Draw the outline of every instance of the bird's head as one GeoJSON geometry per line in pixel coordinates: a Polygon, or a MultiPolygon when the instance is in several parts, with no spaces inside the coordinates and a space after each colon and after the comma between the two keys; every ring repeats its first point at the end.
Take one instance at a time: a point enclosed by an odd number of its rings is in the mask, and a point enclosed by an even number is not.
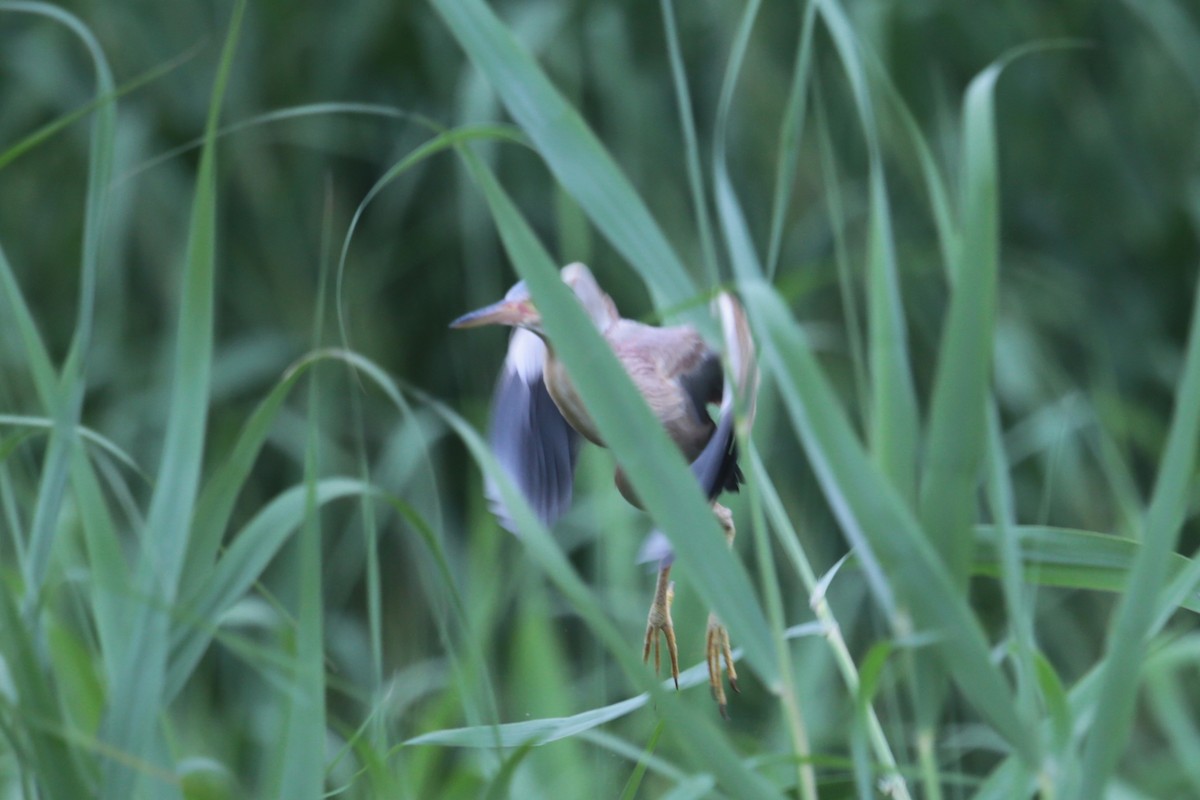
{"type": "MultiPolygon", "coordinates": [[[[544,338],[540,315],[533,303],[524,281],[518,282],[509,290],[501,301],[468,313],[456,319],[449,325],[453,328],[468,328],[494,324],[525,328],[544,338]]],[[[601,331],[605,330],[619,318],[615,305],[609,296],[602,291],[587,267],[577,262],[564,267],[561,272],[562,279],[572,290],[580,301],[588,315],[601,331]]]]}
{"type": "Polygon", "coordinates": [[[526,328],[541,335],[541,318],[533,303],[523,279],[511,287],[502,300],[463,315],[453,321],[449,327],[458,329],[477,327],[487,325],[502,325],[526,328]]]}

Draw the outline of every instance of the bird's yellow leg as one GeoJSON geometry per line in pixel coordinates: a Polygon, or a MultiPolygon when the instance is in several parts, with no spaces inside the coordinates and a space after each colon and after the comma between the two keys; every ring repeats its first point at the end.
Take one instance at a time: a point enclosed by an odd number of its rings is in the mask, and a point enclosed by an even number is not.
{"type": "MultiPolygon", "coordinates": [[[[737,683],[737,677],[728,634],[725,628],[715,613],[710,611],[707,627],[706,640],[706,660],[708,668],[710,685],[713,697],[717,703],[722,717],[728,719],[727,702],[721,672],[721,662],[723,658],[731,689],[740,693],[737,683]]],[[[731,548],[736,533],[730,510],[718,503],[714,503],[713,510],[724,532],[728,544],[731,548]]]]}
{"type": "Polygon", "coordinates": [[[675,636],[670,613],[670,608],[674,595],[673,584],[669,579],[670,565],[661,568],[658,578],[654,598],[649,611],[644,643],[643,662],[647,661],[653,644],[655,673],[658,674],[661,664],[659,633],[661,632],[665,641],[676,689],[679,689],[679,663],[675,636]]]}

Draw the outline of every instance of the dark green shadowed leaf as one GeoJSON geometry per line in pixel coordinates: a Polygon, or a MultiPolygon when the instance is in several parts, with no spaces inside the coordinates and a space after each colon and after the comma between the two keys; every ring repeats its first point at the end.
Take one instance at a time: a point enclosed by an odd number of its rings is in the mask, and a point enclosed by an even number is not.
{"type": "Polygon", "coordinates": [[[525,144],[525,140],[515,128],[503,125],[478,125],[461,127],[439,133],[394,164],[378,179],[359,203],[355,211],[343,240],[337,265],[335,281],[335,304],[342,346],[351,349],[342,295],[346,267],[350,246],[357,228],[367,208],[383,189],[390,185],[414,167],[434,155],[477,139],[501,141],[517,144],[525,144]]]}
{"type": "MultiPolygon", "coordinates": [[[[177,69],[196,55],[198,48],[194,47],[189,50],[143,73],[115,88],[112,92],[99,96],[75,110],[39,128],[21,140],[0,152],[0,170],[49,140],[75,123],[123,96],[154,82],[177,69]]],[[[6,4],[0,4],[0,11],[5,10],[6,4]]]]}

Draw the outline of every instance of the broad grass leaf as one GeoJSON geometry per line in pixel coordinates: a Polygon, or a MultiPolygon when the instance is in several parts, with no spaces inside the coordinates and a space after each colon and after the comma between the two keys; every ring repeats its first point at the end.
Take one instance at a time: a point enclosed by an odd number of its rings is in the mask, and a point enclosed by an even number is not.
{"type": "Polygon", "coordinates": [[[486,76],[510,114],[527,135],[556,178],[623,257],[636,268],[651,289],[657,307],[682,305],[697,294],[694,282],[627,177],[573,107],[568,104],[527,51],[520,46],[490,8],[480,0],[433,0],[433,5],[475,66],[486,76]]]}

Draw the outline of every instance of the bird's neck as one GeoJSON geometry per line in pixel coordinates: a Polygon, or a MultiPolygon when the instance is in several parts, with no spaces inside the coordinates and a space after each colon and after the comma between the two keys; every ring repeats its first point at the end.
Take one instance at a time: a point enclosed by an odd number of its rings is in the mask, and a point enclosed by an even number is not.
{"type": "Polygon", "coordinates": [[[543,371],[545,385],[551,398],[568,423],[589,441],[604,447],[604,443],[582,400],[562,363],[556,356],[552,347],[547,343],[547,355],[543,371]]]}

